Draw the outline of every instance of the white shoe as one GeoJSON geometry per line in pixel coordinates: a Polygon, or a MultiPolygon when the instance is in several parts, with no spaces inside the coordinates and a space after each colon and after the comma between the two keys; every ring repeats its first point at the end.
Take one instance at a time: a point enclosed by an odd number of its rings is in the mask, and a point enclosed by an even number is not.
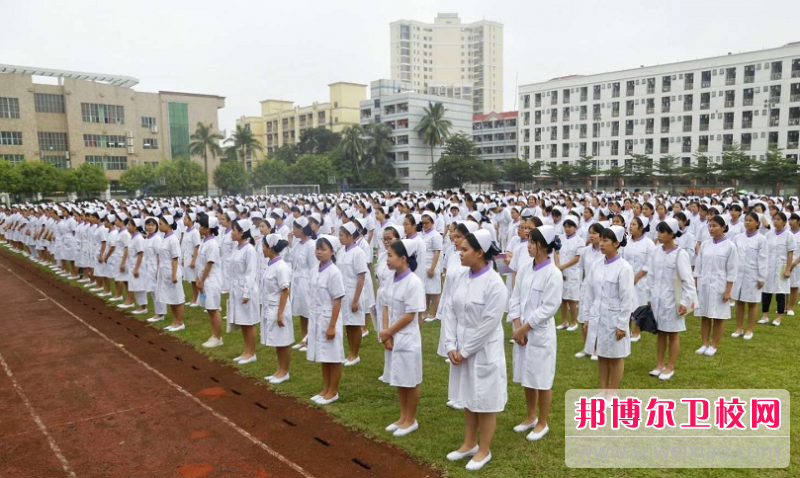
{"type": "Polygon", "coordinates": [[[630,341],[630,342],[634,343],[640,341],[641,339],[641,335],[637,336],[631,336],[630,341]]]}
{"type": "Polygon", "coordinates": [[[117,297],[113,297],[110,299],[109,300],[114,302],[123,301],[124,299],[124,297],[120,296],[115,296],[117,297]]]}
{"type": "Polygon", "coordinates": [[[531,423],[529,424],[521,423],[513,428],[513,431],[517,433],[521,433],[532,429],[538,424],[538,419],[536,419],[531,423]]]}
{"type": "Polygon", "coordinates": [[[307,350],[307,346],[303,345],[300,349],[297,350],[300,352],[306,352],[307,350]]]}
{"type": "Polygon", "coordinates": [[[385,428],[385,431],[389,432],[393,432],[399,429],[400,427],[396,423],[392,423],[385,428]]]}
{"type": "Polygon", "coordinates": [[[84,283],[83,287],[89,289],[91,292],[91,289],[90,289],[93,285],[93,283],[91,282],[88,282],[84,283]]]}
{"type": "Polygon", "coordinates": [[[549,425],[546,425],[540,432],[536,432],[532,431],[525,437],[529,441],[537,441],[543,438],[549,431],[549,425]]]}
{"type": "Polygon", "coordinates": [[[566,330],[570,332],[574,331],[578,329],[578,324],[575,324],[575,325],[567,327],[566,330]]]}
{"type": "Polygon", "coordinates": [[[763,317],[756,323],[761,324],[768,324],[770,321],[768,317],[763,317]]]}
{"type": "Polygon", "coordinates": [[[661,375],[663,370],[664,370],[663,368],[661,369],[656,368],[649,372],[649,375],[655,377],[657,377],[661,375]]]}
{"type": "Polygon", "coordinates": [[[435,322],[433,321],[439,320],[435,317],[433,317],[429,316],[422,320],[425,322],[435,322]]]}
{"type": "Polygon", "coordinates": [[[299,350],[302,346],[303,348],[303,344],[302,342],[298,342],[292,346],[292,349],[297,350],[299,350]]]}
{"type": "Polygon", "coordinates": [[[99,292],[103,290],[103,288],[101,287],[94,287],[89,289],[89,292],[99,292]]]}
{"type": "Polygon", "coordinates": [[[256,362],[257,361],[257,357],[255,354],[250,357],[245,359],[243,358],[238,360],[237,363],[241,365],[244,365],[256,362]]]}
{"type": "Polygon", "coordinates": [[[347,367],[353,366],[357,364],[361,361],[360,357],[356,357],[355,359],[351,360],[347,360],[344,362],[344,366],[347,367]]]}
{"type": "Polygon", "coordinates": [[[85,279],[81,279],[76,282],[80,283],[88,283],[89,281],[89,279],[87,278],[83,278],[85,279]]]}
{"type": "Polygon", "coordinates": [[[613,399],[616,398],[620,398],[616,395],[612,396],[614,397],[608,397],[604,399],[607,408],[612,408],[613,404],[613,399]]]}
{"type": "Polygon", "coordinates": [[[319,394],[316,395],[311,397],[310,399],[311,401],[316,403],[318,400],[322,398],[323,397],[319,394]]]}
{"type": "Polygon", "coordinates": [[[580,351],[573,356],[577,358],[582,358],[588,355],[583,351],[580,351]]]}
{"type": "Polygon", "coordinates": [[[752,333],[747,334],[747,333],[743,335],[743,339],[746,340],[750,340],[752,339],[754,334],[752,333]]]}
{"type": "Polygon", "coordinates": [[[164,320],[164,316],[160,317],[155,316],[148,319],[147,318],[147,322],[152,323],[158,322],[164,320]]]}
{"type": "Polygon", "coordinates": [[[793,310],[790,310],[785,313],[789,316],[794,316],[795,314],[793,310]]]}
{"type": "Polygon", "coordinates": [[[458,461],[468,457],[474,456],[478,452],[479,448],[477,444],[475,447],[471,449],[464,452],[452,451],[446,455],[447,460],[452,461],[458,461]]]}
{"type": "Polygon", "coordinates": [[[129,309],[134,307],[134,304],[126,304],[122,303],[124,304],[119,304],[116,306],[120,309],[129,309]]]}
{"type": "Polygon", "coordinates": [[[70,275],[68,278],[71,280],[76,280],[80,279],[80,276],[76,275],[70,275]]]}
{"type": "Polygon", "coordinates": [[[335,402],[339,400],[339,397],[338,392],[333,398],[327,399],[320,398],[315,402],[318,404],[322,406],[330,404],[335,402]]]}
{"type": "Polygon", "coordinates": [[[776,320],[773,320],[772,323],[773,326],[780,326],[781,324],[782,323],[776,320]]]}
{"type": "Polygon", "coordinates": [[[514,344],[516,342],[512,339],[510,339],[509,342],[510,344],[514,344]]]}
{"type": "Polygon", "coordinates": [[[362,338],[369,336],[370,334],[369,330],[367,330],[362,332],[362,338]]]}
{"type": "Polygon", "coordinates": [[[711,346],[710,346],[705,350],[704,355],[709,356],[714,356],[717,351],[717,349],[711,346]]]}
{"type": "Polygon", "coordinates": [[[216,338],[212,336],[212,337],[208,339],[205,343],[202,344],[203,347],[208,348],[213,348],[218,347],[224,345],[223,340],[222,338],[216,338]]]}
{"type": "Polygon", "coordinates": [[[165,327],[165,331],[166,330],[170,332],[176,332],[185,330],[185,324],[181,324],[177,326],[171,326],[165,327]]]}
{"type": "Polygon", "coordinates": [[[695,351],[696,354],[700,355],[704,355],[706,351],[709,347],[708,347],[704,345],[695,351]]]}
{"type": "Polygon", "coordinates": [[[485,465],[492,460],[492,456],[491,451],[481,462],[477,462],[472,459],[467,463],[466,468],[467,471],[476,471],[481,469],[485,465]]]}
{"type": "Polygon", "coordinates": [[[743,335],[739,332],[733,332],[732,334],[731,332],[731,337],[734,338],[738,338],[743,335]]]}
{"type": "Polygon", "coordinates": [[[568,326],[568,324],[558,324],[560,325],[556,326],[556,330],[563,330],[567,328],[568,326]]]}
{"type": "Polygon", "coordinates": [[[290,380],[290,376],[288,373],[282,377],[278,378],[272,377],[273,378],[268,381],[272,384],[275,385],[283,383],[289,380],[290,380]]]}
{"type": "Polygon", "coordinates": [[[131,312],[131,313],[135,315],[142,315],[147,313],[149,311],[146,309],[138,309],[131,312]]]}
{"type": "Polygon", "coordinates": [[[659,380],[666,381],[670,379],[671,379],[674,374],[674,370],[668,373],[662,373],[658,376],[659,380]]]}
{"type": "Polygon", "coordinates": [[[451,360],[448,358],[446,358],[445,361],[445,363],[450,364],[451,364],[451,360]]]}
{"type": "Polygon", "coordinates": [[[108,297],[112,295],[110,292],[106,292],[98,294],[98,297],[108,297]]]}
{"type": "Polygon", "coordinates": [[[598,355],[594,354],[592,354],[590,358],[591,358],[592,361],[598,361],[599,358],[598,355]]]}
{"type": "Polygon", "coordinates": [[[418,423],[415,419],[415,422],[410,426],[406,428],[398,428],[394,431],[393,436],[398,437],[406,436],[407,435],[415,431],[419,428],[418,423]]]}
{"type": "Polygon", "coordinates": [[[187,302],[183,305],[188,306],[190,306],[194,303],[190,301],[188,302],[187,302]]]}

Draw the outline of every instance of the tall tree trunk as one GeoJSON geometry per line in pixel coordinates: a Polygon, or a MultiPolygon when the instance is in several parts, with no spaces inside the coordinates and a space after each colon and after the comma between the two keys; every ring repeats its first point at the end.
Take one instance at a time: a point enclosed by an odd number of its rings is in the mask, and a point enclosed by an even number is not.
{"type": "Polygon", "coordinates": [[[205,190],[207,199],[209,196],[209,187],[208,170],[207,157],[207,153],[208,152],[204,151],[204,157],[203,155],[204,163],[204,169],[206,182],[206,186],[205,190]]]}

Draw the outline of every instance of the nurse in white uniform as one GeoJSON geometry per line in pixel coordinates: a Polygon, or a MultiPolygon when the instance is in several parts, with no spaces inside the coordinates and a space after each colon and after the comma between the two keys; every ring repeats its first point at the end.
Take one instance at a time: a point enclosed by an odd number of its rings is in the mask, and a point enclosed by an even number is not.
{"type": "Polygon", "coordinates": [[[738,235],[734,240],[737,249],[739,264],[737,275],[732,291],[732,297],[735,302],[735,313],[737,328],[731,335],[732,339],[742,336],[746,340],[752,339],[757,316],[757,306],[761,301],[761,292],[766,281],[767,271],[767,252],[766,237],[758,232],[760,221],[757,213],[751,211],[745,215],[743,223],[745,228],[743,233],[738,235]],[[748,324],[746,332],[743,328],[745,309],[747,308],[748,324]]]}
{"type": "Polygon", "coordinates": [[[335,254],[340,247],[339,239],[330,235],[322,235],[315,242],[315,256],[320,266],[313,269],[310,281],[311,315],[309,322],[307,354],[308,361],[321,363],[323,384],[322,391],[311,398],[314,403],[321,405],[333,403],[339,399],[338,389],[344,362],[342,307],[348,305],[343,303],[345,292],[342,274],[335,264],[336,259],[335,254]]]}
{"type": "Polygon", "coordinates": [[[467,470],[478,470],[491,460],[491,444],[496,426],[496,414],[504,410],[507,399],[507,383],[502,320],[508,299],[507,290],[500,276],[492,267],[494,258],[499,252],[489,231],[482,229],[467,236],[461,243],[461,264],[467,268],[455,279],[454,295],[451,303],[452,319],[446,322],[446,345],[451,362],[448,392],[449,398],[465,407],[465,438],[461,447],[447,455],[448,460],[455,461],[472,456],[467,465],[467,470]],[[478,444],[478,432],[482,438],[478,444]]]}
{"type": "Polygon", "coordinates": [[[773,228],[766,233],[767,259],[767,277],[762,293],[762,319],[757,323],[762,324],[769,323],[768,313],[770,308],[773,294],[775,295],[777,304],[777,318],[771,323],[776,326],[780,325],[786,309],[786,299],[790,291],[790,279],[796,246],[794,235],[788,231],[786,214],[779,211],[773,218],[773,228]]]}
{"type": "Polygon", "coordinates": [[[302,216],[295,219],[293,223],[293,231],[289,238],[290,250],[286,255],[292,266],[292,284],[291,289],[292,313],[300,317],[300,323],[302,340],[291,348],[302,352],[306,351],[309,318],[310,314],[311,292],[309,288],[309,279],[313,270],[319,265],[315,255],[315,243],[317,236],[312,227],[308,218],[302,216]]]}
{"type": "MultiPolygon", "coordinates": [[[[581,288],[581,297],[579,305],[578,321],[581,325],[581,329],[584,345],[590,341],[594,342],[594,337],[595,329],[589,326],[589,311],[591,304],[586,297],[590,287],[589,283],[593,269],[605,259],[601,247],[601,235],[604,230],[604,226],[599,223],[594,223],[589,227],[588,234],[588,243],[584,250],[579,263],[583,276],[581,288]]],[[[593,351],[588,354],[584,351],[585,347],[574,355],[577,358],[582,358],[588,356],[593,360],[597,360],[597,356],[593,351]]],[[[569,332],[571,327],[567,328],[569,332]]]]}
{"type": "Polygon", "coordinates": [[[217,237],[219,230],[219,222],[217,218],[202,215],[198,218],[199,232],[201,239],[200,247],[197,257],[196,267],[197,273],[197,284],[201,306],[205,309],[209,317],[212,336],[202,345],[206,348],[215,348],[223,345],[223,340],[221,334],[221,294],[222,286],[221,247],[217,237]]]}
{"type": "MultiPolygon", "coordinates": [[[[426,257],[427,251],[425,242],[422,238],[421,234],[422,230],[421,216],[408,213],[405,217],[402,222],[405,238],[415,241],[417,245],[416,256],[422,258],[426,257]]],[[[427,274],[424,267],[419,267],[414,272],[424,284],[427,278],[427,274]]],[[[422,324],[422,317],[420,314],[420,327],[422,324]]]]}
{"type": "Polygon", "coordinates": [[[604,260],[595,266],[587,283],[588,287],[586,297],[589,308],[587,315],[590,330],[584,352],[591,353],[595,350],[598,356],[599,385],[601,396],[609,401],[614,397],[623,377],[624,369],[624,358],[630,355],[629,321],[636,302],[633,268],[618,254],[618,249],[627,245],[624,228],[619,226],[611,226],[603,231],[600,245],[604,260]]]}
{"type": "Polygon", "coordinates": [[[568,328],[577,329],[578,306],[581,292],[581,269],[579,265],[580,258],[585,248],[585,241],[577,233],[577,224],[579,220],[574,215],[567,215],[562,224],[563,235],[559,235],[561,246],[556,258],[556,267],[562,271],[563,285],[561,312],[561,329],[568,328]]]}
{"type": "Polygon", "coordinates": [[[275,386],[290,379],[289,370],[291,355],[291,346],[295,341],[290,299],[291,269],[279,254],[288,247],[288,242],[278,234],[269,234],[263,238],[261,246],[264,258],[268,261],[265,266],[261,268],[259,280],[262,306],[261,341],[265,346],[275,347],[277,356],[278,370],[273,374],[264,378],[275,386]]]}
{"type": "Polygon", "coordinates": [[[657,225],[659,244],[650,255],[646,265],[648,288],[648,301],[658,325],[657,354],[657,365],[649,374],[662,380],[669,380],[674,374],[674,367],[678,356],[680,343],[679,333],[686,330],[685,319],[688,308],[696,296],[696,292],[688,253],[676,244],[676,237],[680,235],[678,220],[672,218],[667,218],[657,225]],[[666,349],[669,348],[668,363],[664,365],[666,349]],[[680,290],[675,289],[680,283],[680,290]]]}
{"type": "MultiPolygon", "coordinates": [[[[651,226],[646,218],[635,218],[631,221],[630,228],[631,239],[622,252],[622,257],[632,266],[634,273],[634,285],[636,289],[637,298],[634,309],[647,304],[649,299],[649,281],[645,279],[648,272],[647,266],[649,263],[652,252],[656,247],[652,240],[647,235],[651,226]]],[[[641,339],[639,327],[634,325],[634,329],[631,338],[631,342],[636,342],[641,339]]]]}
{"type": "MultiPolygon", "coordinates": [[[[796,254],[793,256],[794,262],[792,266],[792,275],[790,279],[790,291],[789,300],[787,304],[787,315],[794,316],[794,308],[797,303],[798,297],[798,292],[800,289],[800,266],[800,254],[796,254]]],[[[789,219],[790,232],[792,233],[795,239],[795,244],[800,243],[800,216],[796,213],[792,213],[789,219]]]]}
{"type": "Polygon", "coordinates": [[[339,241],[344,248],[337,253],[337,266],[341,272],[345,288],[344,308],[342,312],[343,323],[347,337],[349,353],[344,363],[345,367],[356,365],[361,361],[359,354],[362,338],[362,327],[366,324],[365,310],[363,303],[363,294],[369,271],[363,250],[354,242],[360,237],[358,226],[354,220],[343,224],[339,230],[339,241]]]}
{"type": "Polygon", "coordinates": [[[241,326],[244,344],[244,349],[242,354],[232,360],[243,365],[257,361],[256,351],[256,325],[261,322],[259,307],[258,270],[258,260],[252,237],[252,222],[247,219],[240,219],[232,222],[231,236],[236,244],[230,258],[229,278],[230,282],[229,288],[230,296],[228,314],[228,324],[241,326]]]}
{"type": "MultiPolygon", "coordinates": [[[[128,289],[128,301],[132,306],[126,308],[132,308],[134,298],[136,303],[139,307],[131,313],[138,315],[147,313],[147,293],[146,272],[143,259],[145,245],[145,241],[141,234],[143,222],[141,218],[129,218],[127,222],[128,233],[132,236],[128,247],[127,262],[127,269],[129,274],[128,289]]],[[[118,307],[122,308],[123,303],[118,307]]]]}
{"type": "MultiPolygon", "coordinates": [[[[385,225],[381,230],[382,237],[380,238],[382,243],[376,264],[375,271],[376,278],[378,282],[378,289],[376,292],[376,311],[380,311],[375,315],[374,326],[377,334],[379,334],[382,328],[382,314],[386,291],[391,284],[394,276],[394,271],[388,268],[388,247],[395,241],[402,239],[403,235],[403,231],[401,227],[391,223],[385,225]]],[[[380,341],[380,336],[376,339],[380,341]]]]}
{"type": "Polygon", "coordinates": [[[173,216],[167,214],[160,217],[159,222],[159,229],[163,236],[158,253],[158,273],[156,294],[158,299],[169,306],[173,314],[173,323],[164,329],[171,332],[180,331],[186,329],[183,320],[185,296],[181,280],[181,270],[179,265],[180,255],[180,245],[174,231],[178,228],[173,216]]]}
{"type": "MultiPolygon", "coordinates": [[[[167,306],[158,296],[159,252],[161,248],[162,240],[162,235],[159,231],[159,219],[155,217],[150,217],[145,220],[145,229],[146,235],[145,239],[144,262],[146,273],[147,292],[152,296],[154,307],[154,316],[146,320],[151,323],[162,321],[166,314],[167,306]]],[[[103,231],[102,226],[97,231],[103,231]]]]}
{"type": "Polygon", "coordinates": [[[698,307],[694,313],[695,317],[701,317],[701,335],[703,344],[695,353],[699,355],[713,356],[717,352],[724,328],[724,321],[730,319],[731,315],[729,303],[732,297],[732,288],[738,272],[738,253],[734,244],[726,239],[727,223],[723,216],[717,215],[707,221],[710,238],[701,244],[697,259],[694,275],[698,292],[698,307]]]}
{"type": "Polygon", "coordinates": [[[386,431],[392,432],[395,437],[405,436],[417,430],[419,425],[416,419],[416,412],[420,397],[420,387],[423,369],[421,332],[415,319],[416,315],[425,310],[425,290],[422,281],[413,273],[418,265],[416,256],[408,252],[415,249],[415,242],[407,240],[396,240],[389,245],[387,251],[387,266],[393,273],[390,284],[386,287],[381,314],[382,325],[379,337],[385,348],[385,364],[381,380],[397,388],[400,407],[400,419],[386,427],[386,431]]]}
{"type": "Polygon", "coordinates": [[[181,241],[182,262],[184,281],[189,282],[192,288],[192,298],[191,302],[184,304],[190,307],[199,307],[198,300],[198,288],[196,283],[198,272],[196,263],[201,241],[200,235],[195,224],[196,217],[195,213],[186,213],[183,218],[183,223],[186,228],[181,241]]]}
{"type": "MultiPolygon", "coordinates": [[[[532,264],[518,271],[514,290],[511,296],[508,316],[513,318],[514,327],[513,338],[523,351],[522,365],[519,376],[513,377],[514,381],[522,384],[525,391],[527,410],[527,417],[523,422],[514,427],[514,431],[520,433],[531,430],[526,439],[533,441],[543,438],[549,430],[547,421],[552,397],[552,388],[555,376],[557,343],[554,317],[561,306],[564,290],[562,272],[550,259],[550,255],[562,247],[554,226],[545,225],[531,231],[528,244],[528,251],[533,260],[532,264]]],[[[576,228],[573,224],[573,236],[576,228]]]]}

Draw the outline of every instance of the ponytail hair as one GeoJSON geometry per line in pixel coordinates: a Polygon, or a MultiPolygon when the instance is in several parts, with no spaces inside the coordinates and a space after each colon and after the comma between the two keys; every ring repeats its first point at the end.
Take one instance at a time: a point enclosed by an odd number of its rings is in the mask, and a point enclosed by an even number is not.
{"type": "Polygon", "coordinates": [[[416,271],[418,264],[416,253],[410,255],[402,241],[399,240],[392,243],[389,247],[395,254],[402,257],[406,257],[409,267],[412,272],[416,271]]]}
{"type": "Polygon", "coordinates": [[[643,227],[643,223],[640,217],[634,217],[631,221],[637,223],[638,227],[645,233],[649,232],[651,229],[649,222],[646,227],[643,227]]]}
{"type": "Polygon", "coordinates": [[[280,254],[289,245],[287,240],[281,239],[272,247],[268,245],[266,235],[262,239],[263,245],[273,250],[276,254],[280,254]]]}
{"type": "Polygon", "coordinates": [[[413,226],[414,224],[417,232],[422,232],[422,226],[421,221],[417,222],[413,214],[409,213],[404,217],[410,221],[413,226]]]}
{"type": "Polygon", "coordinates": [[[530,242],[534,243],[547,250],[548,255],[560,250],[562,246],[560,238],[558,235],[555,236],[552,242],[548,244],[541,231],[537,228],[538,229],[532,229],[529,235],[530,242]]]}
{"type": "Polygon", "coordinates": [[[251,245],[255,245],[255,242],[252,236],[250,229],[244,230],[239,223],[239,219],[235,221],[233,221],[231,227],[237,230],[242,233],[244,239],[248,241],[251,245]]]}
{"type": "MultiPolygon", "coordinates": [[[[627,234],[625,234],[621,242],[618,241],[614,232],[611,228],[605,228],[601,234],[602,239],[608,239],[614,242],[618,242],[618,246],[617,249],[626,247],[627,243],[627,234]]],[[[665,223],[661,222],[658,226],[665,223]]]]}
{"type": "Polygon", "coordinates": [[[493,241],[488,251],[483,251],[483,250],[478,240],[474,234],[470,232],[465,238],[469,244],[472,249],[482,251],[485,259],[487,263],[491,263],[494,258],[501,252],[493,241]]]}

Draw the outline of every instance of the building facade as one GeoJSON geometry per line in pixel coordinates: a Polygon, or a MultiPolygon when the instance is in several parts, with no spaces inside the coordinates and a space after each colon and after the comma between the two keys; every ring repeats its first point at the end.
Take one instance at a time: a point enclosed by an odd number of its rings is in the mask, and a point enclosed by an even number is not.
{"type": "Polygon", "coordinates": [[[693,153],[701,152],[719,164],[727,147],[737,143],[748,154],[762,161],[771,144],[781,148],[787,156],[797,158],[800,141],[800,42],[771,49],[587,76],[573,76],[522,86],[519,92],[521,101],[519,132],[521,156],[548,164],[573,162],[583,156],[592,156],[600,170],[623,165],[632,153],[651,156],[655,162],[668,155],[678,158],[679,166],[692,165],[693,153]]]}
{"type": "MultiPolygon", "coordinates": [[[[198,122],[209,124],[218,132],[218,110],[224,107],[224,97],[163,91],[156,93],[135,92],[132,88],[139,80],[127,77],[0,65],[0,157],[13,163],[36,160],[47,161],[62,169],[77,167],[86,162],[100,166],[104,169],[114,192],[122,172],[130,166],[145,164],[156,165],[163,159],[189,157],[190,136],[195,130],[198,122]],[[34,77],[56,77],[58,84],[43,84],[34,82],[34,77]]],[[[209,158],[209,181],[219,160],[209,158]]],[[[203,158],[191,157],[201,164],[203,158]]]]}
{"type": "Polygon", "coordinates": [[[463,25],[457,13],[439,13],[433,24],[410,20],[399,20],[390,24],[391,46],[390,50],[392,79],[411,83],[416,92],[456,99],[470,100],[473,104],[473,114],[479,114],[503,110],[503,24],[484,20],[463,25]]]}
{"type": "MultiPolygon", "coordinates": [[[[469,136],[472,132],[472,103],[468,101],[437,97],[409,91],[404,91],[375,97],[361,102],[360,109],[361,126],[381,122],[389,126],[393,131],[391,138],[393,145],[389,152],[389,159],[394,162],[397,180],[401,183],[401,189],[416,190],[429,190],[431,186],[431,177],[428,173],[431,163],[431,148],[423,142],[416,130],[424,115],[424,110],[431,103],[441,102],[445,108],[444,118],[452,122],[451,134],[463,133],[469,136]]],[[[437,161],[442,153],[442,146],[433,148],[433,162],[437,161]]],[[[374,87],[372,91],[386,91],[374,87]]]]}
{"type": "Polygon", "coordinates": [[[472,125],[472,137],[479,149],[481,159],[492,162],[496,167],[504,164],[506,159],[519,157],[517,140],[518,132],[517,119],[518,111],[494,112],[483,115],[474,115],[472,125]]]}
{"type": "Polygon", "coordinates": [[[263,152],[254,151],[248,161],[262,159],[284,145],[297,145],[303,131],[312,128],[323,127],[334,132],[341,132],[347,125],[359,125],[359,109],[361,101],[365,100],[367,85],[344,82],[329,84],[329,101],[322,103],[315,102],[311,105],[303,107],[295,106],[293,102],[281,100],[265,100],[261,102],[261,116],[242,117],[237,120],[238,124],[250,129],[259,140],[264,148],[263,152]]]}

